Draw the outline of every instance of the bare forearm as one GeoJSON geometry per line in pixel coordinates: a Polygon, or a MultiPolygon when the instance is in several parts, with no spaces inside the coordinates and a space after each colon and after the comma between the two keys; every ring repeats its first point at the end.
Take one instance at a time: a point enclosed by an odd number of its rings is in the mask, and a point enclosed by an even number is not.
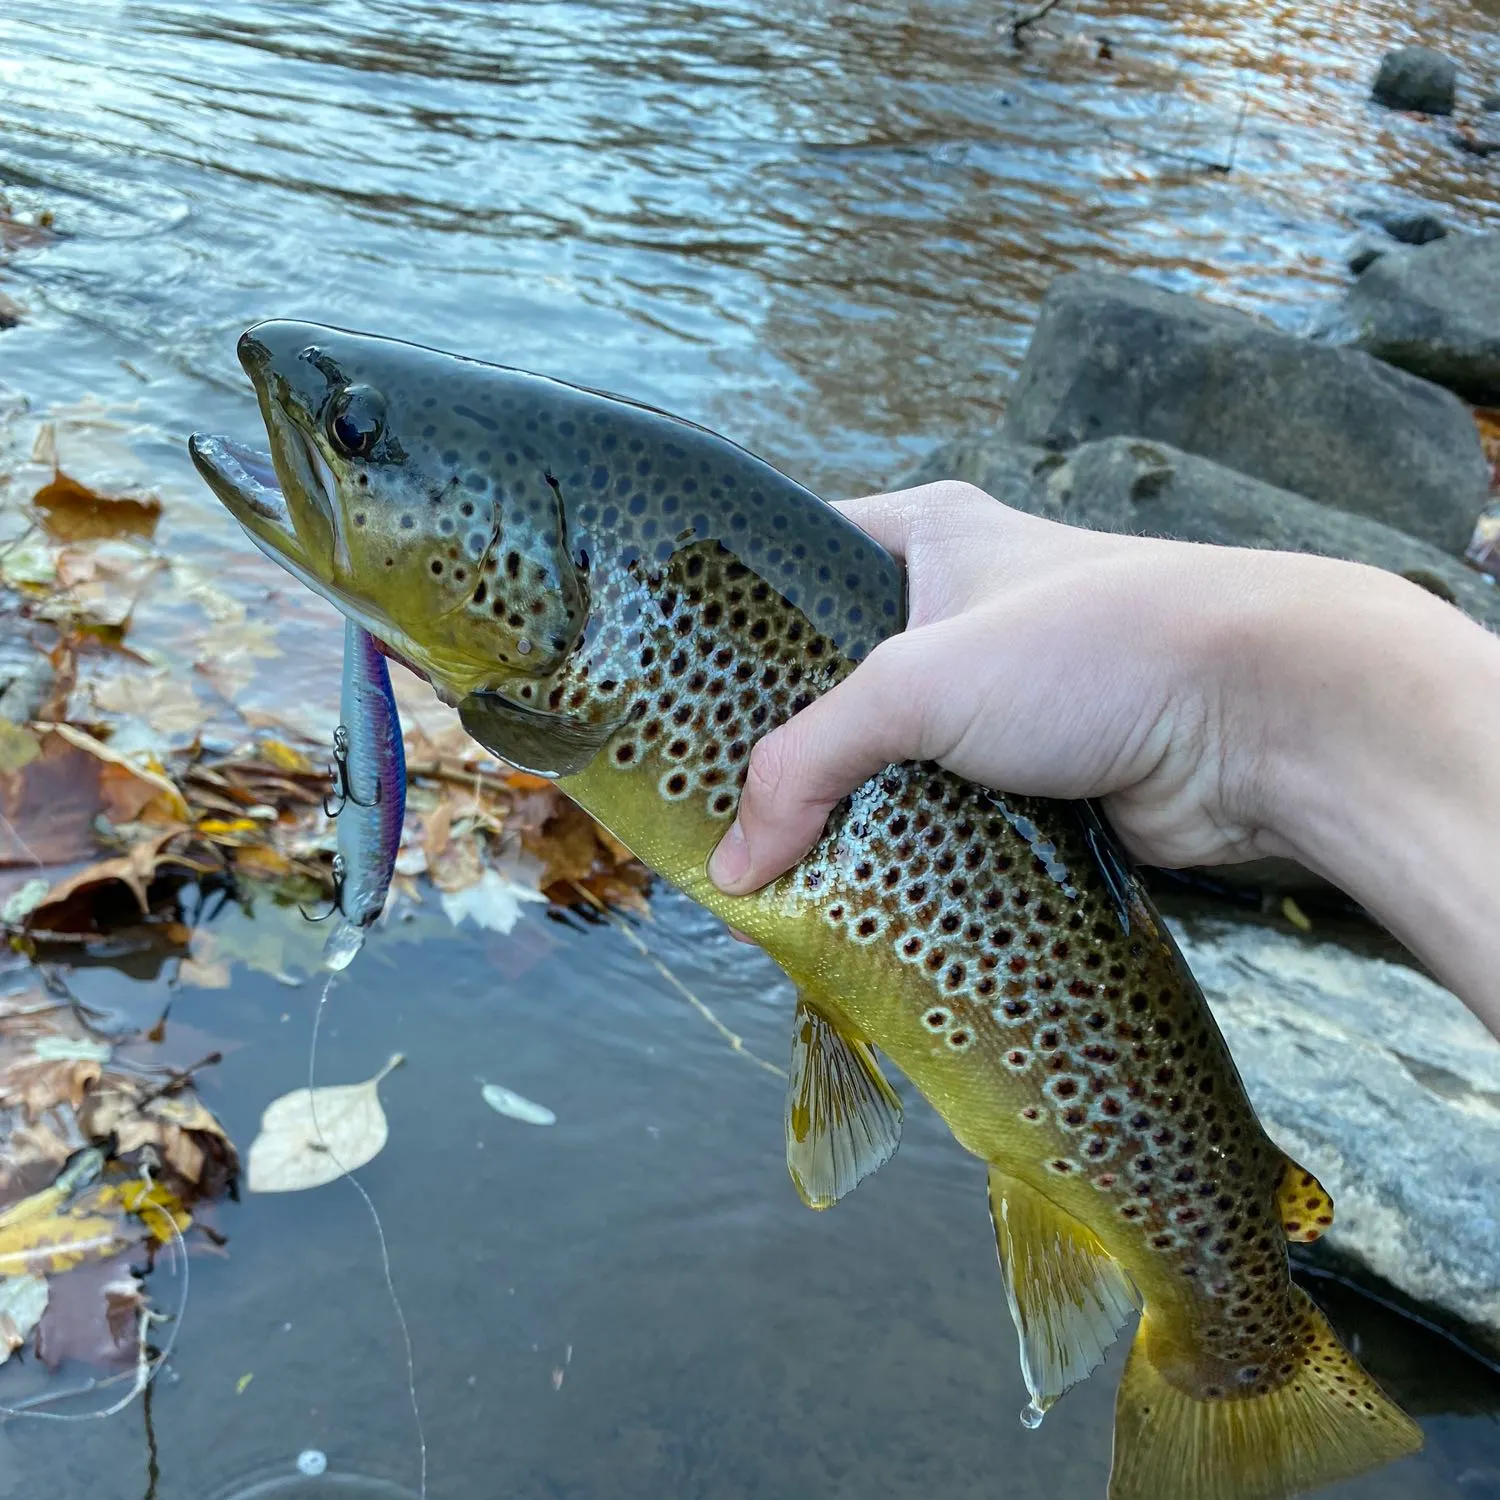
{"type": "MultiPolygon", "coordinates": [[[[1259,598],[1245,666],[1256,688],[1236,694],[1237,702],[1262,716],[1255,786],[1267,850],[1289,854],[1345,890],[1394,932],[1500,1036],[1500,966],[1496,957],[1500,921],[1500,640],[1413,585],[1381,573],[1308,559],[1303,570],[1286,570],[1259,598]]],[[[1245,725],[1246,743],[1257,733],[1245,725]]]]}

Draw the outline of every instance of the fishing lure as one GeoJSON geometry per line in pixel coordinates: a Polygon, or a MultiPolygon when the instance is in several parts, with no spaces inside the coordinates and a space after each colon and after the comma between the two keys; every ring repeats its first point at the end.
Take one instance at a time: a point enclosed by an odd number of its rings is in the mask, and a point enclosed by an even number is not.
{"type": "Polygon", "coordinates": [[[400,724],[386,662],[374,639],[353,621],[346,621],[339,725],[333,738],[338,794],[334,903],[326,917],[337,911],[342,918],[324,946],[325,965],[334,970],[345,968],[362,946],[365,932],[384,908],[400,843],[404,814],[406,773],[400,724]]]}

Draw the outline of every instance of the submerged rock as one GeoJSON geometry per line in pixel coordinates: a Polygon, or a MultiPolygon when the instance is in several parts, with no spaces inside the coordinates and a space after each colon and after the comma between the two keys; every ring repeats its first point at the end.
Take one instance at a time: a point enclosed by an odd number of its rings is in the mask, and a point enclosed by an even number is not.
{"type": "Polygon", "coordinates": [[[1437,50],[1419,46],[1412,46],[1388,52],[1381,62],[1372,89],[1374,101],[1391,108],[1443,115],[1452,113],[1455,100],[1457,69],[1455,62],[1437,50]]]}
{"type": "Polygon", "coordinates": [[[1500,404],[1500,232],[1452,236],[1431,247],[1391,252],[1369,267],[1348,295],[1345,310],[1359,348],[1387,362],[1447,386],[1479,404],[1500,404]]]}
{"type": "Polygon", "coordinates": [[[1412,968],[1254,926],[1212,922],[1177,932],[1185,955],[1208,998],[1258,1113],[1276,1142],[1322,1181],[1335,1200],[1335,1222],[1326,1246],[1344,1267],[1382,1280],[1464,1331],[1488,1353],[1500,1356],[1500,1045],[1451,993],[1412,968]]]}
{"type": "Polygon", "coordinates": [[[1404,244],[1415,245],[1427,244],[1446,237],[1451,231],[1446,222],[1433,211],[1422,209],[1404,210],[1376,210],[1359,216],[1365,221],[1376,226],[1392,239],[1404,244]]]}
{"type": "Polygon", "coordinates": [[[935,450],[903,484],[919,484],[950,477],[973,483],[1014,507],[1100,531],[1160,536],[1216,544],[1304,552],[1362,562],[1399,573],[1453,603],[1493,630],[1500,631],[1500,590],[1456,558],[1378,521],[1340,511],[1161,443],[1132,438],[1110,438],[1083,445],[1065,456],[991,437],[960,439],[935,450]]]}
{"type": "MultiPolygon", "coordinates": [[[[1340,509],[1380,520],[1454,554],[1463,552],[1487,495],[1489,475],[1477,430],[1466,408],[1452,393],[1353,349],[1317,343],[1282,332],[1265,321],[1123,276],[1087,273],[1060,277],[1048,291],[1008,407],[1005,432],[1014,440],[1061,450],[1113,434],[1156,439],[1340,509]]],[[[1386,255],[1365,271],[1360,287],[1392,257],[1386,255]]]]}

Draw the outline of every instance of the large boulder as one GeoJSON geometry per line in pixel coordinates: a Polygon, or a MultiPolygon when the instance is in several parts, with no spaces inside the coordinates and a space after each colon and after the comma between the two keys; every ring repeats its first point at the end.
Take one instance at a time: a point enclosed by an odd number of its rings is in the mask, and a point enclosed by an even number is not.
{"type": "Polygon", "coordinates": [[[1358,561],[1399,573],[1453,603],[1491,629],[1500,632],[1500,589],[1447,553],[1368,517],[1333,509],[1162,443],[1116,437],[1082,445],[1065,456],[987,436],[958,439],[935,450],[902,484],[961,478],[1017,508],[1096,530],[1168,537],[1197,542],[1303,552],[1358,561]]]}
{"type": "Polygon", "coordinates": [[[1373,356],[1449,388],[1481,405],[1500,404],[1500,232],[1449,236],[1422,249],[1394,250],[1368,266],[1349,292],[1345,311],[1357,346],[1373,356]]]}
{"type": "Polygon", "coordinates": [[[1488,469],[1474,422],[1452,393],[1355,350],[1296,338],[1257,318],[1119,275],[1084,273],[1061,277],[1050,287],[1009,403],[1005,430],[1013,440],[1061,450],[1114,434],[1156,439],[1343,510],[1382,521],[1454,554],[1464,549],[1488,491],[1488,469]]]}
{"type": "Polygon", "coordinates": [[[1455,100],[1457,69],[1455,62],[1437,50],[1418,45],[1388,52],[1381,61],[1372,89],[1372,96],[1376,102],[1391,108],[1433,114],[1452,114],[1455,100]]]}
{"type": "Polygon", "coordinates": [[[1500,1356],[1500,1045],[1451,993],[1410,967],[1251,925],[1205,921],[1177,931],[1185,956],[1211,1004],[1262,1123],[1281,1147],[1320,1179],[1335,1201],[1335,1223],[1325,1242],[1340,1267],[1388,1284],[1462,1331],[1490,1356],[1500,1356]]]}

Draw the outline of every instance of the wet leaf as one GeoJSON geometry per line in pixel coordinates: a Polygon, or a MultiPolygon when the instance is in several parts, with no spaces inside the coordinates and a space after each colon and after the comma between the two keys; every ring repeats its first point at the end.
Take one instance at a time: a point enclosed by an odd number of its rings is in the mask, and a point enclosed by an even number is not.
{"type": "Polygon", "coordinates": [[[49,1297],[48,1282],[39,1275],[19,1275],[0,1279],[0,1364],[27,1340],[45,1312],[49,1297]]]}
{"type": "Polygon", "coordinates": [[[11,1209],[0,1223],[0,1276],[58,1274],[88,1262],[111,1258],[146,1238],[145,1226],[119,1212],[119,1204],[97,1201],[97,1190],[91,1190],[78,1201],[59,1210],[11,1216],[31,1201],[26,1199],[11,1209]]]}
{"type": "Polygon", "coordinates": [[[41,742],[33,732],[22,726],[0,718],[0,774],[9,775],[14,774],[41,754],[41,742]]]}
{"type": "Polygon", "coordinates": [[[502,1115],[527,1123],[540,1126],[549,1126],[556,1123],[556,1114],[548,1108],[498,1084],[485,1084],[481,1091],[482,1098],[489,1107],[502,1115]]]}
{"type": "Polygon", "coordinates": [[[0,825],[0,865],[59,865],[89,858],[97,851],[91,823],[100,805],[98,761],[53,734],[46,736],[41,754],[14,774],[0,777],[0,810],[6,821],[0,825]]]}
{"type": "Polygon", "coordinates": [[[53,1283],[48,1307],[37,1328],[37,1356],[51,1370],[71,1361],[105,1369],[130,1367],[138,1359],[140,1314],[146,1302],[142,1285],[132,1272],[131,1263],[138,1251],[130,1252],[73,1270],[53,1283]]]}
{"type": "Polygon", "coordinates": [[[190,821],[191,813],[183,794],[175,784],[159,767],[142,763],[114,749],[94,736],[66,722],[54,722],[46,726],[56,735],[104,764],[115,767],[151,785],[162,798],[162,811],[176,821],[190,821]]]}
{"type": "Polygon", "coordinates": [[[166,739],[196,734],[209,719],[209,711],[187,682],[169,671],[152,675],[135,674],[123,675],[97,683],[93,689],[94,702],[101,710],[141,718],[159,735],[166,739]]]}
{"type": "Polygon", "coordinates": [[[272,1101],[262,1116],[260,1131],[249,1150],[247,1184],[252,1192],[300,1191],[329,1183],[369,1162],[381,1151],[388,1137],[387,1122],[378,1095],[378,1084],[404,1059],[398,1054],[373,1078],[363,1083],[295,1090],[272,1101]]]}
{"type": "Polygon", "coordinates": [[[485,867],[475,883],[462,890],[441,892],[440,899],[444,912],[455,926],[471,919],[479,927],[504,934],[512,932],[520,917],[522,905],[546,901],[535,885],[517,880],[491,867],[485,867]]]}
{"type": "Polygon", "coordinates": [[[231,983],[231,975],[228,963],[222,960],[202,961],[187,957],[180,962],[177,978],[179,983],[201,989],[227,989],[231,983]]]}
{"type": "Polygon", "coordinates": [[[51,481],[35,493],[32,503],[41,514],[48,533],[60,541],[70,542],[127,536],[150,537],[162,511],[161,501],[154,496],[108,495],[92,489],[58,468],[51,481]]]}
{"type": "Polygon", "coordinates": [[[266,737],[259,740],[256,746],[257,751],[266,762],[282,770],[298,774],[315,775],[320,774],[319,769],[306,754],[294,746],[273,738],[266,737]]]}

